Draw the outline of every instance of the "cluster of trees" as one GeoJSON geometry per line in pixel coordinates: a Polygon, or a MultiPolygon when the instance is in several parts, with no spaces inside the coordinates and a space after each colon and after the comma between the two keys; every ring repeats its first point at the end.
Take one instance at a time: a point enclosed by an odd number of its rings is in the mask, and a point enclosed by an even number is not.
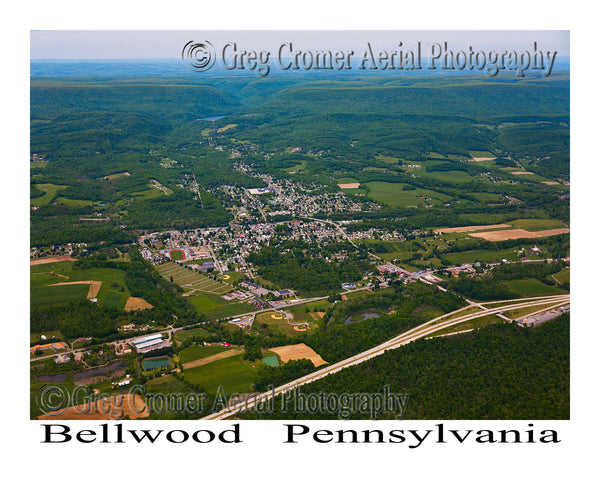
{"type": "MultiPolygon", "coordinates": [[[[528,263],[515,263],[498,265],[485,275],[472,278],[470,277],[461,276],[457,279],[451,279],[448,283],[448,288],[469,298],[481,301],[502,300],[513,298],[516,296],[522,296],[507,287],[507,281],[530,278],[539,280],[549,285],[553,285],[557,283],[547,278],[547,277],[560,271],[564,266],[564,262],[554,262],[550,263],[542,262],[530,262],[528,263]]],[[[563,288],[568,288],[568,285],[563,285],[563,288]]]]}
{"type": "MultiPolygon", "coordinates": [[[[248,261],[256,266],[259,275],[283,288],[290,288],[298,291],[300,295],[313,296],[332,294],[338,290],[343,282],[355,282],[361,279],[364,272],[371,268],[365,254],[349,254],[345,260],[328,262],[323,258],[314,256],[311,252],[296,247],[290,252],[280,247],[266,247],[257,252],[249,254],[248,261]]],[[[322,250],[316,255],[324,255],[322,250]]]]}
{"type": "MultiPolygon", "coordinates": [[[[570,419],[570,371],[569,318],[568,314],[537,327],[523,329],[514,324],[494,324],[463,335],[416,341],[353,367],[348,368],[302,387],[304,395],[322,391],[340,393],[382,393],[384,385],[392,392],[410,395],[404,419],[482,419],[570,419]]],[[[277,402],[273,413],[245,413],[242,418],[280,419],[291,417],[306,419],[337,419],[336,414],[294,412],[280,413],[277,402]]],[[[365,419],[368,415],[355,412],[350,418],[365,419]]],[[[393,419],[399,412],[392,412],[378,417],[393,419]]]]}

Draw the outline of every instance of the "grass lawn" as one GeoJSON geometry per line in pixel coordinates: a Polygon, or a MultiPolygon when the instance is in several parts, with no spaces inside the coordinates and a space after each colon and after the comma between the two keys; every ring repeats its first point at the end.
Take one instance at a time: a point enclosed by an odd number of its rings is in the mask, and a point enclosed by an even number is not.
{"type": "Polygon", "coordinates": [[[493,154],[488,151],[470,151],[468,152],[472,157],[477,158],[489,158],[491,159],[496,157],[497,156],[493,154]]]}
{"type": "Polygon", "coordinates": [[[447,203],[451,198],[450,196],[437,192],[419,187],[413,190],[403,190],[403,187],[408,184],[398,183],[379,182],[370,182],[366,184],[370,190],[369,197],[374,200],[393,207],[400,207],[423,206],[430,203],[435,204],[447,203]],[[432,200],[425,200],[430,197],[432,200]],[[418,197],[424,197],[422,200],[418,197]]]}
{"type": "Polygon", "coordinates": [[[242,354],[215,361],[209,364],[185,370],[184,375],[185,379],[194,384],[202,386],[209,393],[216,393],[219,386],[222,386],[227,396],[237,393],[252,391],[252,386],[256,376],[257,366],[242,359],[242,354]]]}
{"type": "Polygon", "coordinates": [[[62,333],[58,330],[51,330],[53,331],[48,331],[33,333],[30,334],[30,343],[38,343],[42,344],[51,343],[58,341],[66,341],[66,340],[62,333]],[[41,340],[41,335],[44,335],[48,338],[45,340],[41,340]]]}
{"type": "Polygon", "coordinates": [[[209,345],[207,346],[191,345],[179,353],[179,359],[182,363],[186,363],[195,360],[208,357],[226,350],[232,347],[227,347],[219,345],[209,345]]]}
{"type": "Polygon", "coordinates": [[[52,303],[59,303],[73,301],[86,298],[90,285],[85,284],[50,286],[59,283],[94,280],[103,282],[97,296],[99,303],[110,308],[122,310],[130,294],[125,285],[125,272],[119,269],[105,268],[92,268],[81,270],[73,269],[73,262],[60,262],[56,263],[36,265],[30,267],[31,306],[35,306],[52,303]],[[80,294],[85,290],[85,295],[80,294]]]}
{"type": "Polygon", "coordinates": [[[567,227],[562,221],[555,219],[520,219],[509,222],[513,227],[518,228],[524,229],[531,232],[557,228],[567,227]]]}
{"type": "Polygon", "coordinates": [[[35,188],[46,193],[44,196],[32,199],[30,202],[32,206],[39,206],[46,205],[52,201],[55,197],[58,191],[68,188],[64,185],[44,184],[34,184],[35,188]]]}
{"type": "Polygon", "coordinates": [[[96,202],[88,200],[74,199],[70,199],[62,197],[60,197],[56,198],[56,200],[61,203],[68,206],[90,206],[95,204],[96,202]]]}
{"type": "Polygon", "coordinates": [[[212,337],[211,333],[210,333],[202,328],[198,327],[193,329],[185,330],[178,331],[175,335],[176,340],[183,342],[188,339],[192,337],[196,337],[200,339],[207,340],[212,337]]]}
{"type": "Polygon", "coordinates": [[[131,295],[125,284],[125,271],[111,268],[91,268],[82,270],[73,270],[70,275],[68,280],[63,280],[69,282],[90,280],[103,281],[97,297],[100,304],[105,305],[107,301],[112,306],[117,305],[119,308],[123,308],[127,299],[131,295]],[[118,291],[122,286],[123,292],[118,291]]]}
{"type": "Polygon", "coordinates": [[[74,285],[46,286],[31,289],[31,307],[35,307],[43,305],[74,302],[76,301],[85,300],[90,286],[87,284],[76,284],[74,285]]]}
{"type": "MultiPolygon", "coordinates": [[[[265,312],[256,316],[252,326],[252,331],[259,332],[266,329],[275,334],[294,335],[300,333],[299,331],[295,330],[293,326],[289,324],[283,316],[280,318],[273,318],[273,316],[279,316],[278,312],[265,312]]],[[[293,322],[297,322],[308,321],[297,318],[295,314],[293,322]]]]}
{"type": "Polygon", "coordinates": [[[544,284],[539,280],[530,278],[528,279],[522,279],[504,282],[506,286],[517,295],[528,296],[538,296],[558,294],[564,294],[569,293],[562,289],[544,284]]]}
{"type": "Polygon", "coordinates": [[[472,263],[476,262],[491,263],[499,262],[503,259],[514,261],[519,260],[519,256],[511,249],[506,250],[495,251],[487,250],[475,250],[463,252],[459,252],[442,255],[442,258],[449,261],[452,265],[461,265],[464,263],[472,263]]]}
{"type": "Polygon", "coordinates": [[[297,173],[302,171],[306,169],[308,162],[309,161],[304,160],[300,163],[291,167],[283,169],[285,171],[289,173],[297,173]]]}
{"type": "Polygon", "coordinates": [[[475,329],[480,328],[487,325],[504,322],[503,319],[495,315],[486,315],[488,316],[481,317],[455,325],[446,328],[428,336],[425,338],[429,338],[445,334],[459,332],[464,330],[475,329]]]}
{"type": "Polygon", "coordinates": [[[187,390],[186,385],[181,381],[171,375],[167,375],[148,380],[144,385],[147,392],[158,393],[174,393],[183,392],[187,390]]]}
{"type": "Polygon", "coordinates": [[[453,171],[437,172],[427,172],[422,176],[425,176],[444,181],[460,183],[467,182],[474,180],[467,172],[463,171],[453,171]]]}
{"type": "Polygon", "coordinates": [[[563,268],[559,273],[553,274],[550,278],[553,276],[556,279],[561,283],[570,282],[570,268],[563,268]]]}
{"type": "Polygon", "coordinates": [[[218,295],[203,293],[204,294],[195,295],[187,297],[189,302],[193,305],[199,313],[214,310],[220,307],[226,306],[232,303],[235,304],[239,302],[235,300],[229,301],[229,302],[218,295]]]}

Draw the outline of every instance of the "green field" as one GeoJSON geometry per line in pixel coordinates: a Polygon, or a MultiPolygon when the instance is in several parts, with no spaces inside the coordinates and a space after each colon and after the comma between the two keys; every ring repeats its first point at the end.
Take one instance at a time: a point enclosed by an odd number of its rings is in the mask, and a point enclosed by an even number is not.
{"type": "Polygon", "coordinates": [[[219,345],[208,345],[206,346],[192,345],[182,350],[179,354],[179,360],[183,363],[185,363],[199,359],[208,357],[226,350],[232,347],[227,347],[219,345]]]}
{"type": "Polygon", "coordinates": [[[202,387],[209,393],[215,393],[220,385],[222,386],[227,397],[237,393],[252,391],[252,387],[256,374],[256,366],[242,359],[242,354],[215,361],[209,364],[185,370],[183,375],[187,381],[202,387]]]}
{"type": "Polygon", "coordinates": [[[30,266],[31,307],[53,303],[59,303],[82,300],[86,298],[90,285],[84,284],[50,286],[59,283],[94,280],[103,282],[97,296],[99,304],[114,309],[122,310],[130,294],[125,284],[125,272],[119,269],[107,268],[92,268],[81,270],[72,269],[75,262],[70,261],[30,266]],[[85,291],[85,296],[81,293],[85,291]]]}
{"type": "Polygon", "coordinates": [[[176,340],[183,342],[192,337],[197,337],[197,338],[206,340],[210,339],[212,335],[207,331],[202,328],[198,327],[193,329],[185,330],[178,331],[175,335],[176,340]]]}
{"type": "Polygon", "coordinates": [[[563,268],[562,270],[557,273],[552,275],[551,277],[553,277],[557,280],[562,283],[566,283],[570,282],[570,268],[563,268]]]}
{"type": "Polygon", "coordinates": [[[53,330],[51,331],[47,331],[35,333],[30,333],[30,343],[38,343],[42,344],[54,342],[61,341],[65,342],[66,340],[62,333],[58,330],[53,330]],[[45,335],[47,338],[47,340],[42,340],[40,335],[45,335]]]}
{"type": "Polygon", "coordinates": [[[58,191],[68,188],[64,185],[44,184],[34,184],[35,188],[46,193],[44,196],[32,199],[31,200],[31,206],[39,206],[46,205],[52,201],[55,197],[58,191]]]}
{"type": "Polygon", "coordinates": [[[496,251],[488,250],[476,250],[452,253],[442,255],[442,258],[449,261],[453,265],[461,265],[464,263],[474,263],[478,261],[485,263],[493,263],[500,262],[504,259],[512,261],[519,261],[519,255],[511,249],[496,251]]]}
{"type": "Polygon", "coordinates": [[[232,302],[237,303],[237,301],[233,300],[229,302],[218,295],[211,294],[205,293],[206,294],[195,295],[187,297],[189,302],[196,307],[197,312],[203,312],[213,310],[220,307],[228,305],[232,302]]]}
{"type": "Polygon", "coordinates": [[[292,174],[301,172],[307,168],[308,163],[309,162],[304,160],[300,163],[294,166],[288,168],[282,169],[285,171],[292,174]]]}
{"type": "Polygon", "coordinates": [[[57,201],[65,205],[70,206],[90,206],[95,204],[96,202],[88,200],[74,199],[70,199],[62,197],[57,197],[56,200],[57,201]]]}
{"type": "Polygon", "coordinates": [[[31,307],[35,307],[52,304],[63,303],[67,303],[85,300],[90,286],[87,284],[76,284],[74,285],[68,285],[52,286],[38,287],[31,289],[31,307]]]}
{"type": "Polygon", "coordinates": [[[515,228],[520,228],[531,232],[544,230],[549,229],[562,228],[567,226],[561,221],[556,219],[521,219],[508,222],[510,224],[515,228]]]}
{"type": "Polygon", "coordinates": [[[538,296],[560,294],[564,294],[569,293],[562,289],[544,284],[539,280],[530,278],[528,279],[513,280],[504,284],[517,295],[528,296],[538,296]]]}
{"type": "Polygon", "coordinates": [[[488,315],[483,317],[479,317],[459,324],[448,327],[426,337],[429,338],[450,333],[454,333],[466,330],[475,329],[480,328],[487,325],[504,322],[503,319],[495,315],[488,315]]]}
{"type": "Polygon", "coordinates": [[[368,197],[374,200],[383,203],[392,207],[406,207],[423,206],[427,204],[441,204],[449,201],[452,197],[435,191],[425,189],[419,187],[413,190],[401,190],[406,184],[398,183],[377,182],[370,182],[366,184],[370,190],[368,197]],[[426,198],[420,200],[421,196],[426,198]],[[430,197],[432,200],[425,200],[430,197]]]}
{"type": "Polygon", "coordinates": [[[170,254],[171,259],[175,261],[184,259],[184,252],[181,250],[172,250],[171,249],[170,254]]]}
{"type": "Polygon", "coordinates": [[[464,171],[456,171],[452,171],[438,172],[427,172],[422,176],[425,176],[443,181],[460,183],[474,181],[473,177],[464,171]]]}
{"type": "Polygon", "coordinates": [[[493,154],[488,151],[477,151],[473,150],[475,151],[470,151],[468,152],[472,157],[477,158],[489,158],[491,159],[496,157],[497,156],[493,154]]]}

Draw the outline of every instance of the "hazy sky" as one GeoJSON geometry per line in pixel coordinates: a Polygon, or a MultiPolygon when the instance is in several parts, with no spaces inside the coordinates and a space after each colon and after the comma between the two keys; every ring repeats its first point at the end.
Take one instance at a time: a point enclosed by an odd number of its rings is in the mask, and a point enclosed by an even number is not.
{"type": "Polygon", "coordinates": [[[182,48],[189,41],[210,41],[217,49],[229,42],[236,42],[239,49],[247,49],[276,51],[283,42],[292,42],[294,49],[362,50],[368,41],[376,48],[393,49],[402,41],[405,47],[411,48],[419,41],[424,44],[448,42],[448,49],[462,49],[470,46],[479,50],[531,50],[535,41],[540,50],[557,51],[559,56],[568,56],[570,45],[569,31],[546,31],[542,30],[526,31],[515,30],[505,31],[349,31],[222,31],[203,30],[199,31],[91,30],[84,31],[68,30],[31,31],[30,59],[107,59],[180,58],[182,48]]]}

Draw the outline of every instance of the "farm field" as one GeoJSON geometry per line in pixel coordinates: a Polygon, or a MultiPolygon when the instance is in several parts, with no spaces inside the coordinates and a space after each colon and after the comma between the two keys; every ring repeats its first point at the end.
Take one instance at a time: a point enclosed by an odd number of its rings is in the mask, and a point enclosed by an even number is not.
{"type": "Polygon", "coordinates": [[[464,263],[473,263],[477,262],[490,263],[498,263],[505,259],[511,261],[519,261],[519,255],[511,249],[510,249],[496,251],[488,250],[476,250],[452,253],[442,255],[442,258],[449,261],[453,265],[460,265],[464,263]]]}
{"type": "Polygon", "coordinates": [[[125,285],[125,274],[122,270],[111,268],[92,268],[81,270],[73,270],[73,262],[67,261],[62,262],[37,264],[30,267],[31,307],[48,304],[76,301],[82,299],[96,297],[101,305],[114,309],[123,310],[130,294],[125,285]],[[80,294],[85,290],[85,296],[80,294]]]}
{"type": "Polygon", "coordinates": [[[570,268],[563,268],[562,270],[555,274],[550,277],[554,277],[557,280],[562,283],[566,283],[570,282],[570,268]]]}
{"type": "Polygon", "coordinates": [[[227,349],[221,352],[208,356],[190,361],[183,364],[183,369],[192,369],[200,366],[207,365],[214,362],[237,355],[245,353],[244,352],[243,348],[235,347],[227,347],[227,349]]]}
{"type": "Polygon", "coordinates": [[[490,241],[497,241],[514,239],[525,238],[539,238],[549,236],[558,235],[571,232],[569,228],[557,228],[555,229],[543,230],[532,232],[521,229],[501,230],[485,232],[470,233],[469,235],[473,237],[480,238],[490,241]]]}
{"type": "Polygon", "coordinates": [[[232,347],[227,347],[220,345],[209,345],[205,346],[195,345],[191,345],[179,353],[179,360],[184,364],[192,361],[212,356],[221,352],[228,350],[228,351],[232,350],[232,347]]]}
{"type": "Polygon", "coordinates": [[[521,219],[508,222],[513,227],[519,229],[523,229],[532,232],[547,230],[547,229],[562,228],[567,227],[562,221],[555,219],[521,219]]]}
{"type": "Polygon", "coordinates": [[[173,282],[182,287],[187,292],[194,292],[198,291],[222,295],[232,290],[231,286],[222,283],[211,279],[203,274],[188,269],[172,262],[167,262],[155,267],[158,272],[169,282],[172,276],[173,282]]]}
{"type": "Polygon", "coordinates": [[[564,294],[568,293],[567,291],[553,286],[547,285],[536,279],[528,278],[530,279],[525,279],[513,280],[504,284],[517,295],[526,296],[538,296],[558,294],[564,294]]]}
{"type": "MultiPolygon", "coordinates": [[[[134,311],[146,309],[154,307],[142,298],[136,297],[132,297],[130,296],[127,300],[124,308],[126,312],[127,311],[134,311]]],[[[117,292],[110,292],[107,301],[111,299],[111,295],[115,294],[117,292]]],[[[118,300],[120,303],[120,298],[118,300]]]]}
{"type": "Polygon", "coordinates": [[[68,261],[69,262],[74,262],[78,260],[74,258],[69,256],[58,256],[54,257],[47,257],[36,259],[30,260],[30,266],[34,266],[38,265],[55,263],[68,261]]]}
{"type": "Polygon", "coordinates": [[[278,355],[283,363],[287,363],[289,360],[310,359],[316,368],[327,363],[311,348],[303,343],[299,344],[291,345],[280,347],[270,348],[270,350],[278,355]]]}
{"type": "Polygon", "coordinates": [[[247,362],[242,359],[242,353],[231,357],[215,361],[209,364],[196,367],[184,370],[184,376],[187,381],[202,387],[209,393],[215,393],[221,385],[227,396],[231,396],[232,394],[252,391],[252,386],[256,376],[255,366],[247,362]]]}
{"type": "Polygon", "coordinates": [[[35,307],[52,304],[76,302],[86,299],[89,291],[89,285],[85,284],[71,284],[73,285],[50,286],[38,287],[31,289],[31,307],[35,307]]]}
{"type": "Polygon", "coordinates": [[[502,229],[511,228],[511,224],[501,223],[502,224],[483,225],[479,225],[460,227],[444,228],[440,228],[435,230],[436,233],[459,233],[475,231],[483,230],[502,229]]]}
{"type": "Polygon", "coordinates": [[[406,184],[400,183],[370,182],[365,185],[370,189],[368,196],[372,199],[390,206],[395,207],[423,206],[429,203],[438,204],[448,202],[451,198],[450,196],[434,191],[422,188],[417,188],[413,190],[401,190],[406,184]],[[431,201],[424,200],[431,197],[431,201]],[[421,196],[426,198],[420,200],[421,196]]]}

